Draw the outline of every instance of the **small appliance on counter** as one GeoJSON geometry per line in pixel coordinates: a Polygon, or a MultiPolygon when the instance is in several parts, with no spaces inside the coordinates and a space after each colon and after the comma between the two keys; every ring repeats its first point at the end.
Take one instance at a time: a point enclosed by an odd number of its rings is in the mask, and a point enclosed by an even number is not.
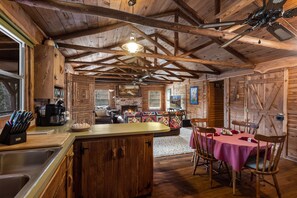
{"type": "Polygon", "coordinates": [[[57,104],[48,104],[36,108],[37,115],[36,124],[38,126],[57,126],[64,125],[67,121],[65,115],[65,108],[63,105],[63,101],[61,100],[59,100],[55,103],[57,104]]]}

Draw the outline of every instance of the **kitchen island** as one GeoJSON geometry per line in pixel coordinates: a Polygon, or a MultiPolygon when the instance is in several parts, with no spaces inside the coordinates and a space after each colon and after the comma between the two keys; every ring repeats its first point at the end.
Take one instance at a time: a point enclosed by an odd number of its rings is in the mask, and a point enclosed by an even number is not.
{"type": "MultiPolygon", "coordinates": [[[[40,176],[31,189],[21,196],[30,197],[40,196],[46,188],[68,152],[72,145],[74,145],[74,172],[74,176],[73,180],[75,188],[75,192],[77,196],[87,193],[97,193],[90,191],[92,187],[98,188],[98,184],[102,184],[102,189],[107,190],[107,194],[113,197],[120,193],[125,197],[130,197],[136,195],[150,194],[152,190],[153,154],[152,155],[153,137],[154,133],[166,132],[170,131],[170,128],[159,123],[141,123],[92,125],[89,130],[80,132],[70,132],[72,123],[68,121],[67,125],[55,127],[37,127],[28,131],[28,141],[18,145],[16,149],[12,146],[0,145],[1,150],[23,149],[27,149],[31,138],[40,138],[40,142],[44,142],[51,137],[60,135],[63,133],[70,133],[62,139],[56,139],[60,144],[61,150],[43,174],[40,176]],[[39,135],[30,135],[30,133],[35,133],[47,131],[48,129],[51,133],[39,135]],[[106,188],[106,185],[115,187],[112,189],[106,188]],[[133,186],[126,186],[130,181],[133,186]],[[86,181],[95,181],[91,183],[86,183],[86,181]],[[93,159],[99,160],[94,163],[93,159]],[[131,177],[128,175],[135,175],[135,177],[131,177]],[[113,168],[108,170],[108,166],[113,168]],[[135,190],[134,186],[139,188],[135,190]],[[97,178],[96,182],[93,178],[97,178]],[[96,172],[96,169],[101,171],[96,172]],[[103,153],[102,155],[96,155],[103,153]],[[107,174],[109,171],[110,175],[107,174]]],[[[39,148],[44,146],[38,145],[34,146],[31,141],[30,148],[39,148]]],[[[52,146],[45,143],[46,147],[52,146]]],[[[56,142],[53,146],[57,146],[56,142]]]]}

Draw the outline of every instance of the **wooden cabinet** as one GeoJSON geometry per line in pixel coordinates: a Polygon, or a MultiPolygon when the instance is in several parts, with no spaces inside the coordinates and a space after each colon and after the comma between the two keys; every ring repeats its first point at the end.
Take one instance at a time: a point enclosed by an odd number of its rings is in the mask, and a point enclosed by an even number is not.
{"type": "Polygon", "coordinates": [[[74,156],[73,150],[73,146],[71,146],[71,147],[64,158],[63,159],[61,163],[55,172],[53,176],[43,192],[40,197],[47,198],[59,198],[59,197],[63,198],[67,197],[68,198],[73,197],[73,154],[74,156]]]}
{"type": "Polygon", "coordinates": [[[35,99],[51,99],[55,98],[55,93],[54,88],[64,88],[64,74],[65,76],[64,65],[65,59],[58,49],[52,46],[42,45],[37,45],[34,49],[35,59],[34,57],[35,64],[34,62],[35,83],[35,99]]]}
{"type": "Polygon", "coordinates": [[[113,137],[88,140],[79,140],[75,142],[75,162],[74,166],[75,174],[75,188],[77,197],[119,197],[128,198],[141,196],[150,194],[152,192],[153,178],[153,135],[138,135],[136,136],[113,137]]]}

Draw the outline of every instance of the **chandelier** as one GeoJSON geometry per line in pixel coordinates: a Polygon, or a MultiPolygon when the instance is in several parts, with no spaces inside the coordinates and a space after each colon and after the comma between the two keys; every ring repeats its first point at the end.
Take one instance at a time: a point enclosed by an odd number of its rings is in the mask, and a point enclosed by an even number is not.
{"type": "MultiPolygon", "coordinates": [[[[130,37],[128,42],[122,45],[122,49],[123,49],[129,52],[130,53],[135,53],[139,52],[143,50],[143,46],[138,43],[137,43],[135,35],[133,32],[131,32],[130,37]]],[[[136,3],[136,0],[128,0],[128,5],[131,6],[132,6],[132,10],[132,14],[134,14],[134,7],[133,7],[136,3]]]]}

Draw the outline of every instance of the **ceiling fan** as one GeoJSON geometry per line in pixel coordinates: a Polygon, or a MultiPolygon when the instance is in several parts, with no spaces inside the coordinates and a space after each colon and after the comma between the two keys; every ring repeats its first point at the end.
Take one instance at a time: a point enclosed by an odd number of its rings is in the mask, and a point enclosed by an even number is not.
{"type": "Polygon", "coordinates": [[[146,78],[152,77],[152,74],[146,70],[146,74],[140,78],[134,78],[136,79],[132,81],[133,86],[134,85],[138,84],[139,85],[147,85],[147,84],[143,82],[146,78]]]}
{"type": "Polygon", "coordinates": [[[283,6],[287,0],[269,0],[267,4],[265,0],[263,0],[263,6],[254,12],[249,15],[247,19],[243,20],[234,21],[230,21],[217,23],[202,24],[199,28],[214,28],[231,26],[236,25],[243,25],[248,24],[250,27],[228,41],[220,47],[226,47],[235,41],[239,39],[250,32],[256,29],[266,27],[267,31],[271,33],[276,38],[281,41],[287,40],[295,36],[287,29],[275,20],[283,17],[286,18],[291,18],[297,16],[297,7],[283,12],[283,6]]]}

